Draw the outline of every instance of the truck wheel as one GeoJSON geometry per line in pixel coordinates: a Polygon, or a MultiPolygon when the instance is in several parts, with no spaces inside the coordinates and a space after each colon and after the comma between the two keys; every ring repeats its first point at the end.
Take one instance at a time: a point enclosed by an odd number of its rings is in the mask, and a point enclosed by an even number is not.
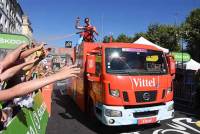
{"type": "Polygon", "coordinates": [[[101,124],[100,122],[97,118],[95,114],[95,113],[94,109],[95,111],[94,104],[91,98],[90,97],[88,104],[88,116],[92,125],[96,126],[94,127],[98,126],[102,126],[102,122],[101,124]]]}
{"type": "Polygon", "coordinates": [[[94,118],[95,117],[94,108],[94,104],[91,98],[90,97],[88,104],[88,114],[90,118],[94,118]]]}

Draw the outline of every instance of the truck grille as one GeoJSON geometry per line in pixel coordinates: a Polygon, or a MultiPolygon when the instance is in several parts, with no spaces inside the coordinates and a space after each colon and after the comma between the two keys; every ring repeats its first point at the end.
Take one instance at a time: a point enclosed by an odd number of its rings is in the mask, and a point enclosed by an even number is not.
{"type": "Polygon", "coordinates": [[[162,93],[162,99],[164,99],[166,93],[165,88],[162,93]]]}
{"type": "Polygon", "coordinates": [[[133,113],[133,115],[135,118],[146,117],[156,116],[158,114],[158,110],[154,111],[150,111],[144,112],[139,112],[133,113]]]}
{"type": "Polygon", "coordinates": [[[136,101],[137,103],[144,102],[151,102],[156,100],[157,92],[158,91],[137,91],[136,93],[135,91],[136,101]]]}
{"type": "Polygon", "coordinates": [[[123,91],[123,97],[125,102],[129,102],[129,100],[128,93],[125,91],[123,91]]]}

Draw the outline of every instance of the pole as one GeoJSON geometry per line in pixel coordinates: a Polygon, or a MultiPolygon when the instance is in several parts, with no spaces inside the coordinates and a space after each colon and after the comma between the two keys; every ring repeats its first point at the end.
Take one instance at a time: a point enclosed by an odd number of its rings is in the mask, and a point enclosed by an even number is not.
{"type": "Polygon", "coordinates": [[[104,14],[102,14],[101,19],[101,39],[103,43],[103,38],[104,32],[103,34],[104,30],[104,23],[103,25],[104,21],[104,14]]]}
{"type": "Polygon", "coordinates": [[[181,37],[181,41],[182,53],[182,70],[183,68],[183,39],[181,37]]]}

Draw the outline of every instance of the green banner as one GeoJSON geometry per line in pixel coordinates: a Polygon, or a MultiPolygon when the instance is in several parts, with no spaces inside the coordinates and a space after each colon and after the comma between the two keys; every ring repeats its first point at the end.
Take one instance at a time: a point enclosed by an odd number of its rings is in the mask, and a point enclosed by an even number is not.
{"type": "Polygon", "coordinates": [[[187,53],[176,52],[172,52],[170,53],[174,56],[175,60],[180,62],[184,61],[185,62],[190,60],[191,58],[191,56],[187,53]]]}
{"type": "Polygon", "coordinates": [[[11,121],[7,127],[6,129],[1,132],[0,133],[3,134],[45,134],[46,130],[46,128],[48,120],[48,113],[46,107],[46,105],[43,100],[41,92],[38,92],[34,98],[34,105],[32,109],[22,108],[22,109],[11,121]]]}
{"type": "Polygon", "coordinates": [[[29,44],[30,44],[30,42],[29,38],[24,35],[16,34],[10,34],[4,33],[0,33],[0,49],[14,49],[19,45],[24,43],[29,44]]]}

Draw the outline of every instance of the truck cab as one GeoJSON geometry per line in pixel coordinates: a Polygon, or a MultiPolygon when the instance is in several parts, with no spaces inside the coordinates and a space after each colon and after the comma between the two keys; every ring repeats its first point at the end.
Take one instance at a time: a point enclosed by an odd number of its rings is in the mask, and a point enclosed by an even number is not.
{"type": "Polygon", "coordinates": [[[116,126],[136,124],[142,124],[155,123],[167,119],[172,118],[174,114],[173,89],[173,80],[175,72],[175,64],[173,59],[171,56],[164,53],[156,47],[146,45],[125,43],[83,43],[78,49],[75,61],[82,69],[82,73],[80,74],[80,78],[76,78],[73,82],[74,87],[73,87],[71,92],[76,92],[74,98],[75,102],[79,105],[82,110],[88,112],[93,113],[103,124],[111,126],[116,126]]]}

